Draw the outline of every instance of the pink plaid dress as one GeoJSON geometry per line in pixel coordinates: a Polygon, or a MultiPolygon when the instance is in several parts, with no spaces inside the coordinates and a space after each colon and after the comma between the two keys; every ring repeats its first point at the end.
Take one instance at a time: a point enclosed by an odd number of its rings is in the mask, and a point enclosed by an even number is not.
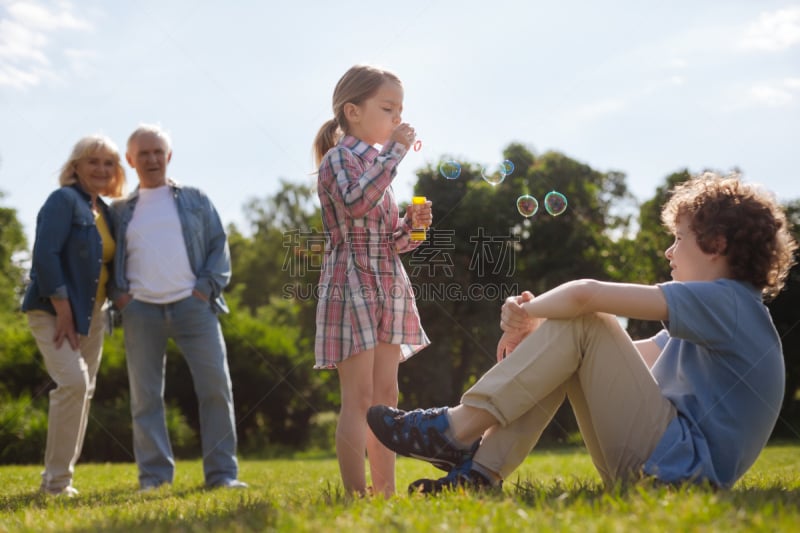
{"type": "Polygon", "coordinates": [[[318,190],[326,239],[325,254],[318,291],[319,297],[316,317],[315,368],[335,368],[336,364],[354,354],[373,348],[380,342],[401,345],[404,360],[430,343],[421,325],[411,285],[398,254],[411,250],[420,244],[410,240],[410,226],[406,218],[400,219],[391,186],[398,164],[407,151],[401,143],[390,142],[380,154],[375,148],[352,136],[346,136],[323,157],[318,174],[318,190]]]}

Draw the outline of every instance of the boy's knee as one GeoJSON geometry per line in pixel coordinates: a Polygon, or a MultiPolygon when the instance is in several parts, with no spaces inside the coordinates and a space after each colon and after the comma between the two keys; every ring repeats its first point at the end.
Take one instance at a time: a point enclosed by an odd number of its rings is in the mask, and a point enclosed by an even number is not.
{"type": "Polygon", "coordinates": [[[581,316],[577,319],[584,330],[588,330],[591,328],[601,328],[605,330],[621,330],[622,326],[614,315],[605,313],[593,312],[581,316]]]}

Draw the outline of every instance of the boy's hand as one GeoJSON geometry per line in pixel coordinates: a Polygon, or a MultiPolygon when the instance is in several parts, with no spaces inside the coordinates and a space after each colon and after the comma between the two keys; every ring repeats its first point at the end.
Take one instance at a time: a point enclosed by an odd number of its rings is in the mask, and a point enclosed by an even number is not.
{"type": "Polygon", "coordinates": [[[506,358],[509,354],[515,350],[516,348],[524,339],[526,335],[511,334],[507,332],[502,335],[497,347],[496,354],[497,363],[506,358]]]}
{"type": "Polygon", "coordinates": [[[525,337],[537,329],[543,320],[530,317],[525,310],[521,307],[523,303],[534,300],[534,296],[530,291],[525,291],[520,295],[507,298],[502,308],[501,315],[501,328],[504,332],[498,344],[496,355],[498,362],[510,354],[525,337]]]}
{"type": "Polygon", "coordinates": [[[521,334],[526,335],[538,327],[540,320],[530,317],[522,307],[523,303],[534,300],[534,296],[530,291],[525,291],[520,295],[507,298],[501,309],[501,321],[500,326],[503,331],[514,334],[521,334]]]}

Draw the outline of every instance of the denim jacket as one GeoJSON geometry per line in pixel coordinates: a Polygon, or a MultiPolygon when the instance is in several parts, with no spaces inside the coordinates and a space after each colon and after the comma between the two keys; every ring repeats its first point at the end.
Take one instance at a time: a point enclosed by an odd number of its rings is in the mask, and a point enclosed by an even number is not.
{"type": "MultiPolygon", "coordinates": [[[[61,187],[51,193],[38,213],[29,284],[22,301],[22,311],[41,310],[56,314],[50,298],[69,299],[77,333],[87,336],[95,302],[102,264],[102,239],[96,227],[90,196],[77,184],[61,187]]],[[[98,197],[98,204],[112,234],[114,229],[108,206],[98,197]]],[[[113,278],[113,268],[109,273],[109,279],[113,278]]]]}
{"type": "MultiPolygon", "coordinates": [[[[218,313],[227,313],[228,309],[222,294],[224,287],[229,283],[231,275],[231,264],[227,237],[217,212],[210,200],[204,193],[193,187],[182,186],[171,180],[167,181],[175,200],[190,265],[196,278],[195,288],[207,297],[214,311],[218,313]]],[[[138,188],[125,198],[112,203],[111,211],[115,219],[117,247],[114,262],[114,276],[109,286],[109,294],[113,300],[130,291],[130,287],[126,270],[127,266],[126,233],[139,198],[138,188]]]]}

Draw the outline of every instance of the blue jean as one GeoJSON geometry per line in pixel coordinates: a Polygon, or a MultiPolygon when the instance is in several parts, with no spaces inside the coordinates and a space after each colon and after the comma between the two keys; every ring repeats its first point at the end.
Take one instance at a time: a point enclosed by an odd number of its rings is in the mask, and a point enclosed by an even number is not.
{"type": "Polygon", "coordinates": [[[175,464],[166,425],[164,399],[166,348],[169,337],[174,340],[189,366],[198,402],[205,483],[211,487],[237,478],[236,435],[231,383],[224,341],[218,319],[209,304],[193,296],[168,304],[154,304],[133,300],[122,309],[126,354],[131,394],[131,409],[133,424],[134,455],[139,469],[139,484],[144,488],[173,482],[175,464]]]}

